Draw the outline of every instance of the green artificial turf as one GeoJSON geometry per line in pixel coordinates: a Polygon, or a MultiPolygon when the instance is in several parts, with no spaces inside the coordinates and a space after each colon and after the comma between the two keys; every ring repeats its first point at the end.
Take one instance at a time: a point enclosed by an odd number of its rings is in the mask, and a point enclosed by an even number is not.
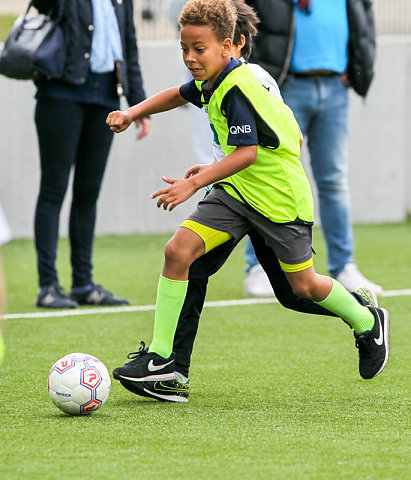
{"type": "Polygon", "coordinates": [[[0,14],[0,42],[5,40],[13,24],[16,19],[16,15],[6,14],[0,14]]]}
{"type": "MultiPolygon", "coordinates": [[[[405,479],[411,478],[410,456],[410,378],[411,296],[395,296],[380,299],[380,303],[391,312],[391,358],[381,376],[369,381],[360,380],[357,355],[351,330],[339,319],[306,315],[289,311],[276,304],[204,308],[192,360],[189,404],[166,404],[134,396],[114,380],[108,402],[90,417],[67,417],[49,401],[46,384],[48,371],[57,359],[70,352],[81,351],[93,354],[102,360],[110,371],[125,362],[127,353],[136,349],[140,340],[151,340],[153,311],[33,319],[11,319],[6,321],[7,356],[0,370],[0,479],[129,479],[146,477],[164,479],[405,479]]],[[[133,305],[152,305],[155,300],[155,290],[167,235],[132,236],[96,238],[95,267],[96,280],[120,295],[128,296],[133,305]]],[[[365,274],[388,290],[411,288],[411,224],[356,226],[357,259],[365,274]]],[[[37,292],[33,242],[20,240],[9,243],[3,251],[9,294],[9,313],[41,311],[32,306],[37,292]]],[[[242,298],[243,250],[240,246],[223,268],[210,282],[208,300],[242,298]]],[[[67,242],[62,240],[59,253],[59,269],[63,286],[70,287],[67,242]]],[[[325,274],[324,244],[317,229],[314,244],[318,253],[315,264],[325,274]]]]}

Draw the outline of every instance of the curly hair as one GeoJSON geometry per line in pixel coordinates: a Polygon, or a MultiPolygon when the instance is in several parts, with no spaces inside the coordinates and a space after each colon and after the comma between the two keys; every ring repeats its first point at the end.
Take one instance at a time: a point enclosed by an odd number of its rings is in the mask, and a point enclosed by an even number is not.
{"type": "Polygon", "coordinates": [[[237,12],[232,0],[189,0],[184,6],[180,15],[179,23],[182,28],[187,25],[200,26],[207,26],[211,28],[215,35],[218,41],[222,41],[228,38],[233,39],[237,20],[237,12]]]}
{"type": "Polygon", "coordinates": [[[258,31],[256,25],[260,24],[260,21],[256,13],[250,6],[245,3],[245,0],[231,0],[237,11],[237,19],[233,41],[233,45],[238,45],[241,40],[241,35],[244,35],[245,39],[245,44],[241,51],[241,53],[245,60],[248,60],[251,54],[253,37],[257,35],[258,31]]]}

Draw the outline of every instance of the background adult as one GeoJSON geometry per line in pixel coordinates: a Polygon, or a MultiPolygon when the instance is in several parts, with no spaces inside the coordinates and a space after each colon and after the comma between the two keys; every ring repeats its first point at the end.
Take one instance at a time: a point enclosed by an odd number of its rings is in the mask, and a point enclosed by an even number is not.
{"type": "MultiPolygon", "coordinates": [[[[106,127],[105,120],[109,112],[119,108],[119,98],[123,93],[131,106],[146,98],[139,64],[133,15],[133,0],[34,0],[33,5],[42,13],[52,12],[61,18],[66,40],[66,60],[62,79],[38,78],[37,85],[35,120],[40,148],[41,181],[35,216],[35,235],[40,291],[35,305],[48,308],[74,308],[79,304],[116,305],[129,303],[126,299],[117,297],[100,285],[94,284],[92,276],[92,254],[97,202],[112,141],[113,133],[106,127]],[[72,167],[74,168],[73,191],[69,222],[72,274],[72,288],[69,296],[60,287],[55,263],[57,249],[60,211],[67,188],[72,167]]],[[[138,139],[143,138],[148,133],[150,121],[146,118],[135,122],[139,130],[138,139]]]]}
{"type": "MultiPolygon", "coordinates": [[[[293,111],[308,144],[313,175],[318,189],[320,218],[328,252],[328,272],[350,291],[362,286],[370,288],[377,294],[382,293],[382,287],[366,279],[357,268],[354,259],[354,245],[350,206],[348,175],[348,114],[349,102],[347,86],[351,86],[357,94],[365,97],[372,81],[375,52],[375,31],[371,0],[268,0],[247,0],[260,17],[259,33],[255,40],[251,61],[259,64],[277,80],[284,100],[293,111]]],[[[250,267],[259,263],[247,247],[247,257],[250,267]]]]}

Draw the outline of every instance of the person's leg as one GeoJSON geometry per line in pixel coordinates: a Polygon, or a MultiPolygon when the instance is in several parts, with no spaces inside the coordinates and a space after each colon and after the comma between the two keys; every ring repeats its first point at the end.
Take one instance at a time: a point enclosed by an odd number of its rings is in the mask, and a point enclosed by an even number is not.
{"type": "MultiPolygon", "coordinates": [[[[359,372],[363,379],[370,379],[381,373],[387,364],[389,353],[389,338],[390,316],[387,310],[379,308],[367,307],[359,304],[356,300],[336,279],[316,274],[312,266],[304,270],[298,271],[285,272],[295,294],[313,301],[338,315],[354,329],[354,335],[359,353],[359,372]]],[[[285,264],[281,266],[288,268],[285,264]]]]}
{"type": "Polygon", "coordinates": [[[318,96],[315,84],[310,78],[296,78],[292,76],[284,83],[281,89],[281,93],[284,101],[291,109],[298,123],[304,137],[306,136],[313,116],[318,108],[318,96]]]}
{"type": "MultiPolygon", "coordinates": [[[[122,367],[118,367],[112,372],[115,379],[136,382],[164,380],[172,380],[175,375],[174,355],[172,352],[175,333],[179,317],[187,294],[189,270],[194,261],[206,253],[223,244],[230,241],[233,236],[227,232],[209,227],[192,219],[186,219],[172,238],[167,244],[165,250],[165,261],[158,285],[153,337],[151,345],[147,350],[143,344],[135,356],[128,356],[133,360],[122,367]]],[[[210,195],[214,201],[204,201],[199,203],[196,211],[192,217],[197,213],[201,217],[201,210],[225,213],[234,218],[239,218],[228,208],[224,210],[223,203],[217,210],[218,194],[210,195]]],[[[240,224],[235,231],[243,231],[247,227],[243,225],[240,217],[240,224]]],[[[245,232],[238,235],[238,240],[242,238],[245,232]]]]}
{"type": "Polygon", "coordinates": [[[220,269],[227,259],[236,245],[231,239],[230,241],[218,246],[196,260],[191,266],[189,271],[188,286],[186,297],[179,317],[177,327],[174,338],[173,349],[175,356],[175,370],[188,378],[189,371],[194,343],[197,332],[200,317],[204,304],[207,286],[209,277],[215,273],[220,269]]]}
{"type": "Polygon", "coordinates": [[[253,245],[250,239],[250,237],[247,237],[245,241],[245,245],[244,258],[246,262],[247,266],[247,272],[253,267],[259,263],[258,259],[255,252],[253,245]]]}
{"type": "Polygon", "coordinates": [[[57,246],[59,231],[59,215],[68,184],[70,171],[75,159],[84,119],[82,110],[75,102],[51,98],[40,98],[37,102],[35,114],[35,118],[40,150],[41,178],[40,189],[35,212],[35,242],[37,254],[39,281],[40,287],[47,287],[58,283],[58,278],[55,266],[57,246]]]}
{"type": "Polygon", "coordinates": [[[72,276],[72,288],[83,287],[92,284],[92,254],[96,217],[96,207],[111,145],[113,134],[105,125],[105,120],[110,110],[108,108],[95,105],[84,105],[86,115],[77,152],[73,182],[73,194],[70,215],[69,229],[71,250],[72,276]]]}
{"type": "Polygon", "coordinates": [[[184,376],[188,378],[192,352],[199,325],[199,321],[204,304],[208,282],[208,277],[198,277],[189,279],[185,300],[179,316],[174,338],[173,347],[173,351],[175,355],[175,370],[184,376]]]}
{"type": "Polygon", "coordinates": [[[142,341],[139,351],[128,355],[131,360],[123,366],[115,368],[112,377],[123,382],[123,386],[133,391],[128,385],[129,382],[161,381],[172,380],[175,376],[174,356],[172,350],[174,336],[179,316],[187,293],[189,268],[193,261],[204,253],[205,249],[204,242],[200,236],[192,230],[181,226],[165,246],[165,260],[158,284],[152,343],[148,349],[142,341]]]}
{"type": "Polygon", "coordinates": [[[188,284],[189,269],[194,261],[217,246],[230,240],[231,236],[227,233],[215,230],[195,222],[186,220],[167,244],[165,250],[165,260],[157,293],[156,312],[154,326],[153,340],[148,351],[157,353],[166,358],[171,354],[175,332],[180,314],[185,300],[188,284]]]}
{"type": "Polygon", "coordinates": [[[232,239],[213,249],[193,262],[190,268],[187,292],[182,309],[180,313],[174,338],[173,349],[175,356],[175,378],[165,381],[136,382],[120,379],[121,384],[131,392],[141,396],[173,402],[185,402],[189,395],[189,370],[191,362],[191,356],[205,299],[208,278],[221,268],[236,244],[232,239]]]}
{"type": "Polygon", "coordinates": [[[326,276],[318,274],[314,270],[312,254],[312,225],[299,223],[287,224],[278,224],[261,220],[254,216],[253,222],[257,224],[257,230],[264,238],[267,244],[272,247],[277,256],[279,264],[292,288],[295,295],[316,303],[339,316],[350,325],[358,333],[366,330],[373,322],[373,317],[369,310],[358,303],[354,297],[336,281],[326,276]]]}
{"type": "MultiPolygon", "coordinates": [[[[276,297],[283,307],[303,313],[319,315],[334,316],[339,316],[329,310],[311,300],[297,296],[293,291],[291,286],[283,270],[273,249],[265,244],[264,239],[257,231],[253,230],[248,233],[252,241],[258,258],[270,281],[276,297]]],[[[377,297],[367,288],[362,288],[350,293],[360,305],[378,307],[377,297]]],[[[347,325],[351,328],[350,324],[343,320],[347,325]]]]}
{"type": "MultiPolygon", "coordinates": [[[[191,360],[191,356],[201,314],[205,299],[208,278],[219,270],[229,256],[236,245],[232,240],[215,248],[195,261],[190,267],[188,288],[184,304],[180,314],[174,339],[173,350],[175,354],[175,365],[176,371],[189,378],[189,371],[191,360]]],[[[278,300],[285,307],[299,312],[319,315],[336,316],[337,315],[311,300],[299,297],[295,294],[284,272],[281,268],[274,250],[266,245],[264,238],[255,230],[250,230],[248,234],[256,253],[257,257],[269,279],[278,300]]],[[[354,294],[358,302],[363,300],[354,294]]]]}
{"type": "Polygon", "coordinates": [[[294,292],[284,272],[281,267],[277,257],[273,249],[266,245],[264,238],[255,230],[250,230],[249,235],[255,250],[258,259],[269,279],[276,297],[281,304],[286,308],[301,312],[319,315],[336,316],[334,313],[308,299],[297,296],[294,292]]]}
{"type": "Polygon", "coordinates": [[[351,224],[348,179],[348,152],[347,148],[348,136],[347,128],[348,124],[348,92],[339,77],[330,77],[323,80],[319,77],[297,78],[292,77],[285,85],[282,91],[284,101],[292,109],[303,134],[307,139],[313,174],[318,190],[321,224],[327,246],[329,272],[334,274],[343,269],[345,264],[353,262],[353,238],[351,224]]]}
{"type": "Polygon", "coordinates": [[[256,297],[266,297],[273,296],[273,290],[266,273],[260,263],[257,257],[252,243],[249,237],[246,238],[245,254],[244,256],[246,264],[246,271],[243,286],[244,295],[256,297]]]}
{"type": "Polygon", "coordinates": [[[240,210],[245,208],[242,204],[231,197],[222,189],[216,189],[212,190],[203,200],[198,203],[197,208],[189,218],[184,221],[174,236],[168,243],[165,250],[165,261],[158,288],[154,326],[153,340],[148,350],[144,344],[139,351],[128,357],[133,359],[122,367],[117,368],[112,372],[115,379],[135,382],[172,380],[175,376],[174,356],[172,352],[175,332],[180,314],[184,303],[187,291],[189,270],[194,261],[206,253],[231,240],[238,242],[250,228],[247,217],[241,214],[240,210]]]}
{"type": "Polygon", "coordinates": [[[345,265],[354,262],[353,254],[354,244],[351,219],[348,174],[348,92],[339,77],[316,78],[318,93],[318,113],[313,117],[307,133],[313,175],[318,189],[319,207],[322,228],[327,245],[328,257],[328,269],[331,275],[335,276],[343,269],[345,265]]]}
{"type": "Polygon", "coordinates": [[[95,105],[84,105],[85,113],[85,121],[76,158],[73,185],[73,194],[70,214],[69,231],[71,251],[72,277],[72,288],[70,296],[80,304],[89,305],[123,305],[129,303],[127,299],[118,297],[101,286],[93,283],[92,272],[92,256],[97,208],[97,204],[113,136],[113,132],[106,128],[105,120],[110,110],[106,107],[95,105]]]}
{"type": "Polygon", "coordinates": [[[353,328],[360,357],[360,373],[363,378],[371,378],[381,372],[388,359],[389,315],[387,311],[372,306],[373,300],[371,291],[369,300],[362,295],[369,292],[357,292],[358,295],[351,295],[338,281],[316,273],[313,266],[312,249],[312,226],[298,222],[287,224],[276,224],[256,215],[250,215],[250,221],[257,231],[274,251],[279,264],[291,286],[294,294],[316,304],[340,317],[353,328]]]}
{"type": "Polygon", "coordinates": [[[371,330],[374,324],[374,318],[371,312],[365,307],[359,304],[345,288],[335,280],[316,273],[313,266],[304,270],[293,272],[286,272],[285,274],[295,294],[305,299],[310,300],[331,311],[351,325],[355,332],[359,333],[367,330],[371,330]]]}
{"type": "Polygon", "coordinates": [[[331,275],[338,278],[347,290],[352,291],[360,287],[367,287],[377,293],[382,293],[382,287],[368,280],[358,271],[353,258],[354,245],[350,209],[348,177],[348,136],[347,131],[349,102],[347,89],[342,83],[340,77],[322,77],[292,78],[283,85],[282,92],[285,103],[292,109],[308,144],[313,174],[318,190],[321,225],[327,245],[328,259],[328,269],[331,275]]]}

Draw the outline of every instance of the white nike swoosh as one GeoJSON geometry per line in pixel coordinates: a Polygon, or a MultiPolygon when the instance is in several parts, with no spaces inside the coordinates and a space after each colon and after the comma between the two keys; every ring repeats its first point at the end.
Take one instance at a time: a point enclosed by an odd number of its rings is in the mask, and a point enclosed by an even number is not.
{"type": "Polygon", "coordinates": [[[148,370],[154,372],[152,371],[156,371],[162,369],[172,363],[175,360],[172,360],[165,364],[157,365],[159,366],[154,365],[154,364],[153,360],[151,360],[148,365],[148,370]]]}
{"type": "Polygon", "coordinates": [[[380,333],[378,338],[374,338],[375,343],[380,346],[383,342],[383,332],[380,318],[378,315],[379,327],[380,333]]]}

